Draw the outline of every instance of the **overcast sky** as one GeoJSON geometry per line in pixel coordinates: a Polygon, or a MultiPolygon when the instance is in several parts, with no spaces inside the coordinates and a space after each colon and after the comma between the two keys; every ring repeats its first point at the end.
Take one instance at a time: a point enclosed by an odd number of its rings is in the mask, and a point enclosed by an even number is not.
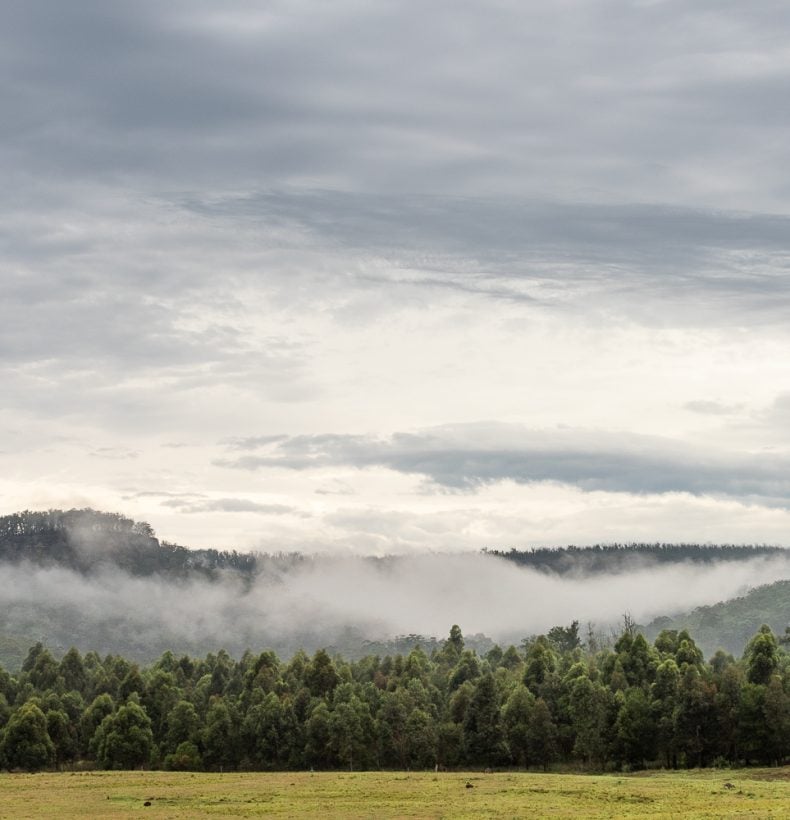
{"type": "Polygon", "coordinates": [[[149,521],[161,537],[194,546],[375,553],[642,540],[789,543],[790,535],[790,5],[776,0],[607,0],[394,2],[28,0],[0,3],[0,504],[3,514],[25,508],[90,506],[149,521]]]}

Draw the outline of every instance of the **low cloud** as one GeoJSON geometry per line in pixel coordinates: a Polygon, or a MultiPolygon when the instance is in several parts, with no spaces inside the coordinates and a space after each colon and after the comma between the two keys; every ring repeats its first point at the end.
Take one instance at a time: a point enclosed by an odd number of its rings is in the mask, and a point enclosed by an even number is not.
{"type": "Polygon", "coordinates": [[[396,433],[386,438],[360,435],[306,435],[289,437],[260,448],[263,452],[218,461],[221,466],[245,470],[272,468],[305,470],[329,467],[382,468],[425,477],[436,485],[453,490],[468,490],[505,480],[523,484],[553,482],[575,486],[582,490],[642,494],[684,493],[732,497],[743,500],[761,500],[782,506],[790,503],[790,457],[768,453],[716,452],[690,446],[684,442],[634,434],[576,430],[534,430],[514,424],[452,424],[413,433],[396,433]]]}
{"type": "Polygon", "coordinates": [[[334,644],[350,629],[360,638],[387,638],[402,634],[446,635],[451,624],[458,623],[469,634],[481,632],[501,642],[518,642],[521,638],[576,619],[603,627],[616,624],[626,611],[643,624],[654,617],[713,603],[743,593],[747,588],[790,576],[790,563],[785,556],[703,565],[661,565],[639,564],[618,574],[577,578],[541,574],[490,555],[424,555],[383,559],[321,557],[289,563],[272,559],[250,588],[228,575],[218,582],[196,581],[172,583],[160,578],[136,578],[105,568],[89,578],[58,567],[6,566],[0,576],[0,605],[6,629],[14,633],[35,622],[49,644],[107,651],[121,643],[128,654],[150,656],[166,649],[206,653],[224,647],[238,654],[246,648],[274,647],[281,652],[334,644]],[[76,633],[63,626],[58,612],[78,625],[76,633]]]}

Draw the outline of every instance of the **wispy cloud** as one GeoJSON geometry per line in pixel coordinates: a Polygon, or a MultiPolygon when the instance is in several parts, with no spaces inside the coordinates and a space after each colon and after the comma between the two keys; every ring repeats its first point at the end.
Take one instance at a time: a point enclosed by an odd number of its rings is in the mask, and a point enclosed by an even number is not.
{"type": "Polygon", "coordinates": [[[228,513],[255,513],[265,515],[282,515],[297,512],[293,507],[287,505],[259,503],[249,499],[239,498],[222,498],[199,501],[189,501],[182,498],[173,498],[161,502],[163,506],[174,508],[180,512],[193,513],[223,512],[228,513]]]}
{"type": "Polygon", "coordinates": [[[717,416],[729,416],[737,413],[743,410],[744,404],[727,404],[713,400],[707,399],[691,400],[683,405],[686,409],[697,414],[717,416]]]}

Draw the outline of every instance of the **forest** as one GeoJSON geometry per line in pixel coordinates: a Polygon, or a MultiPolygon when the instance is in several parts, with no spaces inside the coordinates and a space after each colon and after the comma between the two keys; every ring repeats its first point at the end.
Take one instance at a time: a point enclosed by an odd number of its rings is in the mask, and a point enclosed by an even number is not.
{"type": "Polygon", "coordinates": [[[25,561],[41,565],[58,565],[86,574],[109,564],[135,576],[160,575],[173,578],[184,578],[194,574],[210,578],[223,571],[233,571],[243,575],[253,574],[258,566],[255,554],[213,549],[193,549],[157,539],[150,525],[145,522],[138,522],[116,513],[103,512],[87,509],[24,511],[0,517],[0,562],[16,562],[25,561]]]}
{"type": "Polygon", "coordinates": [[[624,571],[636,565],[654,564],[689,563],[712,564],[719,561],[747,561],[759,556],[776,556],[786,552],[782,547],[765,545],[702,544],[690,543],[635,543],[598,544],[582,547],[572,545],[559,548],[540,547],[527,550],[517,550],[485,549],[485,553],[499,557],[521,566],[559,574],[594,574],[624,571]]]}
{"type": "Polygon", "coordinates": [[[720,650],[707,662],[687,631],[663,630],[651,645],[625,617],[621,633],[612,646],[599,647],[591,634],[584,640],[577,621],[505,649],[495,646],[482,656],[467,648],[460,627],[453,625],[448,637],[428,655],[420,646],[403,656],[370,655],[352,662],[318,649],[311,657],[300,651],[285,663],[272,651],[246,652],[236,661],[224,650],[200,659],[165,652],[152,666],[141,668],[120,656],[70,650],[58,660],[40,642],[31,648],[18,676],[0,669],[0,755],[5,769],[33,771],[54,768],[207,770],[537,768],[561,767],[600,771],[783,763],[790,753],[790,654],[767,626],[754,635],[740,660],[720,650]]]}

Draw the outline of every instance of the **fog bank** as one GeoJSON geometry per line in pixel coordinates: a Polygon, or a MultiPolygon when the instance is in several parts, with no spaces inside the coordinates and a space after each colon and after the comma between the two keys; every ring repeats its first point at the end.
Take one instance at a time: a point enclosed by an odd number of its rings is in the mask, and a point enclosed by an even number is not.
{"type": "Polygon", "coordinates": [[[76,645],[83,650],[119,652],[143,659],[155,657],[166,649],[203,654],[223,647],[234,653],[271,647],[282,654],[323,646],[349,646],[349,641],[384,640],[403,635],[445,636],[452,624],[458,623],[466,634],[482,633],[505,644],[576,619],[605,630],[619,622],[626,611],[639,623],[741,595],[749,588],[790,577],[790,559],[784,555],[710,564],[638,565],[615,574],[572,577],[546,574],[485,554],[427,555],[380,559],[323,557],[266,568],[251,584],[229,574],[218,581],[196,580],[173,582],[158,577],[138,578],[108,567],[89,577],[67,569],[5,564],[0,572],[0,629],[23,640],[42,640],[55,649],[76,645]]]}

